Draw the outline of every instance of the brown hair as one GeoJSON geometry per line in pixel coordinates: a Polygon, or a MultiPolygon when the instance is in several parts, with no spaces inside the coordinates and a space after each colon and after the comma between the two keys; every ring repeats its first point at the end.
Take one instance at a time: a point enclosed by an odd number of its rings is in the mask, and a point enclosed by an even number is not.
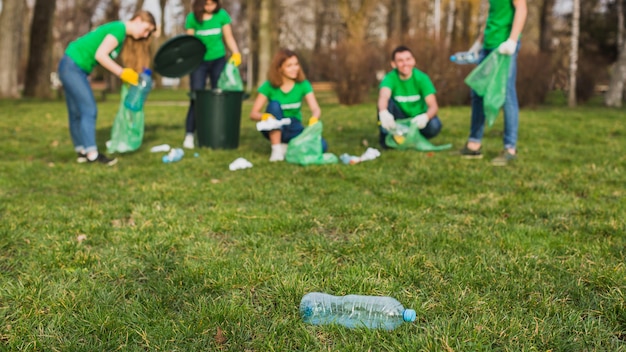
{"type": "MultiPolygon", "coordinates": [[[[268,80],[273,87],[280,87],[283,83],[283,75],[281,71],[281,67],[286,60],[294,56],[299,59],[297,55],[294,51],[287,49],[280,49],[274,56],[271,63],[267,76],[268,80]]],[[[300,82],[305,81],[306,77],[301,67],[296,78],[296,82],[300,82]]]]}
{"type": "MultiPolygon", "coordinates": [[[[123,49],[121,55],[121,60],[124,66],[131,68],[140,73],[145,68],[149,68],[151,63],[151,52],[150,48],[151,38],[151,33],[147,38],[135,39],[131,36],[126,36],[123,45],[123,49]]],[[[147,22],[156,27],[156,22],[154,17],[150,12],[143,10],[139,10],[132,16],[131,21],[139,17],[143,22],[147,22]]]]}
{"type": "MultiPolygon", "coordinates": [[[[201,24],[203,23],[203,16],[205,12],[204,7],[206,3],[207,0],[194,0],[192,7],[192,10],[194,14],[194,16],[197,22],[201,24]]],[[[213,13],[217,13],[221,8],[221,5],[219,0],[213,0],[216,4],[217,5],[213,13]]]]}

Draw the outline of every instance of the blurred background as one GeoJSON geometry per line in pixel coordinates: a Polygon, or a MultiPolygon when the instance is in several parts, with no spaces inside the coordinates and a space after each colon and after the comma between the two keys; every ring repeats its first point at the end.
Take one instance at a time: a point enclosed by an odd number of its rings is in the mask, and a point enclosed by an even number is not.
{"type": "MultiPolygon", "coordinates": [[[[409,46],[416,55],[418,68],[430,75],[437,89],[440,106],[469,104],[469,91],[463,80],[473,67],[456,65],[449,61],[450,54],[469,49],[484,25],[489,0],[222,0],[222,5],[231,16],[234,33],[243,55],[243,62],[240,69],[248,91],[252,91],[264,80],[271,56],[278,48],[285,47],[298,52],[308,78],[322,89],[333,89],[342,104],[355,104],[367,101],[375,91],[382,74],[390,69],[389,56],[392,49],[400,43],[409,46]]],[[[623,84],[626,67],[626,51],[624,47],[624,0],[528,0],[529,13],[522,39],[522,47],[519,58],[518,93],[521,106],[542,104],[550,92],[561,91],[574,105],[601,94],[607,106],[620,106],[623,100],[623,84]]],[[[55,79],[56,66],[68,43],[102,23],[117,20],[128,20],[134,11],[145,8],[155,15],[159,26],[158,34],[151,39],[153,55],[160,45],[172,37],[183,34],[184,18],[191,10],[191,0],[0,0],[0,98],[56,98],[59,84],[55,79]]],[[[117,91],[121,82],[103,69],[98,69],[91,75],[94,88],[105,91],[117,91]]],[[[188,78],[174,79],[156,77],[158,87],[172,89],[188,89],[188,78]]]]}

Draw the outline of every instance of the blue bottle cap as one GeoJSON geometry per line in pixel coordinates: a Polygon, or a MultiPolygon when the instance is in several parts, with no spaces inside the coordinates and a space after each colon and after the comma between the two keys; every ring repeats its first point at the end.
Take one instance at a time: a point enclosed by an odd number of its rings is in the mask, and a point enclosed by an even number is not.
{"type": "Polygon", "coordinates": [[[143,73],[144,73],[150,76],[152,75],[152,70],[148,68],[144,68],[143,73]]]}
{"type": "Polygon", "coordinates": [[[406,322],[414,322],[416,319],[416,311],[412,309],[405,309],[403,313],[403,320],[406,322]]]}

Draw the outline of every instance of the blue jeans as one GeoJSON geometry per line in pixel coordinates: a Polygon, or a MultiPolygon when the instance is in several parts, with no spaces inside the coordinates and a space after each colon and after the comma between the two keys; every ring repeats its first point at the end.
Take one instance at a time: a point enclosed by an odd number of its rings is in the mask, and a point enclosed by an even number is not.
{"type": "MultiPolygon", "coordinates": [[[[506,96],[503,108],[504,112],[504,132],[503,143],[505,149],[516,149],[518,134],[519,112],[519,107],[516,89],[517,59],[520,47],[519,41],[518,43],[517,50],[512,56],[508,81],[507,83],[506,96]]],[[[483,137],[485,124],[485,117],[483,103],[483,98],[479,96],[473,89],[471,93],[472,111],[470,134],[468,141],[477,143],[481,143],[483,137]]],[[[480,56],[481,63],[484,59],[492,50],[482,50],[480,56]]]]}
{"type": "MultiPolygon", "coordinates": [[[[190,74],[190,85],[191,91],[204,90],[206,87],[206,83],[207,77],[210,78],[211,89],[216,89],[219,78],[225,66],[226,62],[225,56],[217,59],[203,62],[190,74]]],[[[195,131],[195,121],[194,100],[192,99],[187,113],[186,124],[186,133],[192,133],[195,131]]]]}
{"type": "Polygon", "coordinates": [[[69,129],[75,151],[89,153],[87,152],[97,151],[96,138],[96,130],[97,108],[94,96],[88,80],[88,74],[76,65],[72,59],[64,55],[59,63],[58,70],[59,77],[63,85],[68,110],[69,122],[69,129]]]}
{"type": "MultiPolygon", "coordinates": [[[[281,143],[288,143],[292,139],[301,134],[304,129],[301,121],[295,118],[285,117],[279,102],[275,101],[270,101],[267,107],[266,112],[273,115],[277,120],[282,120],[283,118],[287,118],[291,119],[291,123],[288,125],[283,125],[281,128],[281,143]]],[[[322,137],[322,149],[325,153],[328,149],[328,144],[326,140],[322,137]]],[[[261,132],[265,138],[269,139],[269,131],[261,131],[261,132]]]]}
{"type": "MultiPolygon", "coordinates": [[[[430,139],[434,137],[439,134],[442,128],[442,124],[438,116],[431,118],[428,123],[420,132],[425,138],[430,139]]],[[[394,120],[405,119],[410,117],[405,112],[400,109],[393,99],[390,99],[388,103],[388,111],[394,116],[394,120]]],[[[382,148],[387,149],[388,147],[386,144],[385,140],[388,133],[386,130],[379,126],[379,142],[382,148]]]]}

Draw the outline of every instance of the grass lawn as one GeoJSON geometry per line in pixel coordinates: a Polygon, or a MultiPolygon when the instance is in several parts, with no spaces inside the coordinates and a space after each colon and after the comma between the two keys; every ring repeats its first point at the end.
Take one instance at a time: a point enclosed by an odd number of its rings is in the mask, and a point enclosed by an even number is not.
{"type": "MultiPolygon", "coordinates": [[[[626,190],[626,129],[625,110],[611,110],[594,105],[572,109],[554,105],[521,111],[519,162],[499,169],[488,162],[502,149],[502,117],[485,134],[483,160],[463,160],[449,151],[434,153],[387,151],[378,159],[355,165],[302,166],[268,162],[270,147],[247,117],[252,100],[244,102],[240,146],[237,150],[199,149],[173,164],[161,163],[161,153],[149,153],[150,146],[166,143],[180,147],[184,136],[185,92],[155,92],[147,105],[144,145],[138,152],[119,155],[116,167],[76,164],[67,126],[64,102],[0,101],[0,350],[83,351],[618,351],[626,351],[626,190]],[[388,295],[417,311],[417,322],[390,331],[304,325],[297,311],[301,297],[312,290],[334,294],[388,295]],[[227,165],[240,156],[255,164],[252,169],[230,172],[227,165]]],[[[333,97],[320,94],[324,132],[332,152],[359,155],[369,146],[378,147],[373,103],[349,107],[337,105],[333,97]]],[[[469,127],[469,107],[441,108],[444,129],[433,144],[453,143],[455,150],[463,146],[469,127]]],[[[110,94],[105,102],[100,102],[97,137],[103,151],[120,99],[110,94]]]]}

